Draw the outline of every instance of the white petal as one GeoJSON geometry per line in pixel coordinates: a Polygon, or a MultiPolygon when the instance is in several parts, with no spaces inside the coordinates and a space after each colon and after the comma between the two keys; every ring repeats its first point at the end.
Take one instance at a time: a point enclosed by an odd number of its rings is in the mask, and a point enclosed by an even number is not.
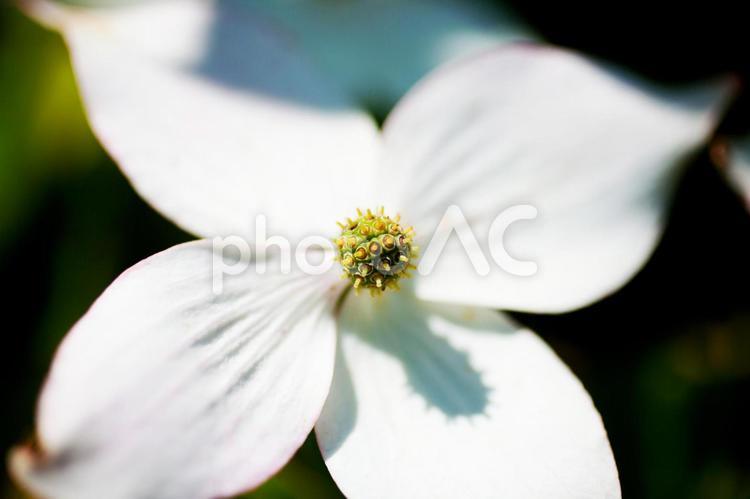
{"type": "Polygon", "coordinates": [[[57,354],[39,402],[37,428],[40,450],[19,447],[11,455],[11,467],[18,480],[37,494],[59,498],[202,498],[229,495],[259,484],[284,465],[309,433],[322,407],[330,385],[335,349],[335,324],[331,310],[337,295],[335,276],[282,275],[271,266],[262,277],[250,271],[225,280],[222,294],[212,292],[212,249],[207,241],[179,245],[141,262],[121,275],[103,294],[65,339],[57,354]]]}
{"type": "Polygon", "coordinates": [[[584,306],[618,289],[642,267],[660,238],[672,188],[681,163],[707,139],[731,87],[726,81],[672,94],[593,63],[568,51],[517,44],[437,72],[404,98],[385,125],[386,156],[382,168],[384,177],[404,188],[390,189],[407,222],[416,225],[418,234],[428,241],[448,206],[456,204],[468,220],[492,267],[488,276],[478,276],[454,236],[431,276],[419,280],[417,292],[422,298],[537,312],[558,312],[584,306]],[[504,237],[504,247],[513,259],[536,262],[539,270],[532,277],[516,277],[493,263],[487,244],[489,227],[496,216],[516,204],[533,205],[538,211],[536,219],[512,224],[504,237]]]}
{"type": "Polygon", "coordinates": [[[336,220],[359,205],[366,205],[374,158],[380,148],[376,124],[337,84],[321,75],[279,30],[258,17],[241,1],[171,0],[97,9],[65,8],[37,0],[29,3],[33,14],[59,26],[69,45],[82,96],[94,131],[142,196],[173,221],[192,232],[204,236],[251,233],[256,214],[265,214],[273,231],[289,237],[332,232],[336,220]]]}
{"type": "Polygon", "coordinates": [[[500,5],[487,6],[484,2],[461,0],[360,0],[355,2],[322,2],[312,1],[290,2],[258,2],[256,6],[290,31],[321,68],[365,102],[389,108],[420,78],[445,61],[476,53],[500,44],[535,37],[526,26],[509,11],[500,5]]]}
{"type": "Polygon", "coordinates": [[[726,172],[730,181],[733,186],[742,197],[745,202],[746,207],[750,210],[750,136],[733,141],[730,145],[729,156],[726,172]]]}
{"type": "Polygon", "coordinates": [[[618,498],[620,494],[616,467],[600,417],[579,381],[537,336],[510,323],[505,317],[491,310],[421,303],[404,292],[376,301],[351,299],[344,305],[340,325],[340,344],[331,392],[315,429],[329,470],[343,492],[349,497],[436,498],[475,497],[583,499],[618,498]]]}

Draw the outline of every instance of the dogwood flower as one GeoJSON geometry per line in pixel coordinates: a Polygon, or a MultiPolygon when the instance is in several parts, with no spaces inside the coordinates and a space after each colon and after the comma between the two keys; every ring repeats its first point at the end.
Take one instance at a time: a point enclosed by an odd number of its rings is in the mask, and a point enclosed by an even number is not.
{"type": "MultiPolygon", "coordinates": [[[[712,130],[730,88],[722,82],[671,94],[562,49],[516,44],[449,65],[432,74],[401,99],[380,132],[369,116],[349,105],[337,90],[270,44],[255,50],[256,34],[228,29],[232,57],[217,57],[194,30],[190,36],[156,37],[163,24],[146,22],[142,10],[135,21],[65,16],[64,27],[93,129],[141,194],[168,217],[200,236],[251,235],[253,215],[266,214],[270,230],[296,240],[313,233],[338,238],[334,222],[360,208],[383,206],[402,217],[392,235],[414,235],[414,241],[393,242],[426,247],[452,205],[458,206],[478,239],[470,255],[491,254],[488,231],[496,214],[519,202],[537,207],[538,218],[510,226],[503,241],[508,254],[538,263],[534,276],[513,276],[493,266],[479,276],[456,238],[451,239],[433,269],[375,297],[351,292],[354,285],[382,288],[372,271],[352,264],[374,262],[343,241],[341,260],[350,279],[340,279],[338,270],[312,276],[298,270],[285,274],[273,259],[264,273],[247,271],[227,276],[221,294],[212,291],[214,246],[209,238],[179,245],[140,262],[116,279],[68,334],[57,353],[38,404],[36,444],[13,450],[9,465],[19,482],[40,495],[65,498],[223,497],[257,486],[282,467],[313,429],[330,472],[344,494],[351,497],[497,497],[620,498],[617,470],[602,421],[584,387],[541,339],[495,309],[559,312],[584,306],[621,287],[643,264],[660,238],[672,185],[683,159],[703,144],[712,130]],[[262,55],[268,74],[251,70],[262,55]]],[[[396,218],[376,228],[377,209],[344,226],[345,231],[369,224],[365,237],[383,238],[396,218]]],[[[184,10],[201,19],[202,6],[184,10]]]]}

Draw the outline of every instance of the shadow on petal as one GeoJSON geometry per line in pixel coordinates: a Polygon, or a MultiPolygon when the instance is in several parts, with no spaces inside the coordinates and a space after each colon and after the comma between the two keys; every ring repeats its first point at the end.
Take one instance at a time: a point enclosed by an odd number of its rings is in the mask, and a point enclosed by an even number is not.
{"type": "Polygon", "coordinates": [[[222,85],[258,98],[268,98],[292,105],[296,104],[324,110],[338,110],[352,108],[350,100],[338,85],[324,76],[299,50],[289,35],[247,6],[238,1],[224,1],[215,3],[212,21],[207,34],[207,46],[202,58],[190,69],[213,83],[222,85]]]}
{"type": "Polygon", "coordinates": [[[357,102],[385,112],[422,77],[443,63],[466,55],[479,53],[505,43],[536,38],[512,12],[499,6],[445,2],[305,2],[288,5],[283,2],[250,2],[239,0],[223,0],[214,4],[207,51],[196,69],[212,81],[238,89],[294,104],[329,110],[346,110],[357,102]]]}
{"type": "MultiPolygon", "coordinates": [[[[460,319],[458,307],[442,307],[431,310],[431,305],[418,302],[409,290],[398,293],[388,295],[376,300],[353,298],[360,303],[355,304],[357,317],[351,324],[351,330],[344,334],[355,334],[372,346],[396,359],[402,366],[409,388],[424,400],[427,405],[441,412],[449,419],[483,415],[489,403],[490,389],[482,377],[482,373],[473,366],[468,354],[435,332],[432,320],[453,322],[460,319]]],[[[464,324],[467,318],[463,317],[464,324]]]]}
{"type": "Polygon", "coordinates": [[[328,431],[320,427],[316,427],[316,437],[319,445],[322,449],[325,441],[325,447],[332,455],[342,445],[353,430],[357,419],[357,408],[356,397],[350,371],[339,342],[337,344],[335,365],[333,378],[326,405],[333,405],[337,407],[327,409],[342,415],[336,419],[335,431],[328,431]],[[322,430],[325,434],[321,435],[322,430]]]}

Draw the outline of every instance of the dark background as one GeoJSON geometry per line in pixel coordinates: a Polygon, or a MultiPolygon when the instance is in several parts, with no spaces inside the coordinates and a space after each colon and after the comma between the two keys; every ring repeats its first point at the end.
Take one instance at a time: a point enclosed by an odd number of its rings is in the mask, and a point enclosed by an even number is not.
{"type": "MultiPolygon", "coordinates": [[[[649,264],[617,294],[581,311],[557,316],[515,314],[517,319],[535,329],[579,376],[601,412],[615,454],[625,498],[750,498],[750,292],[750,216],[704,150],[690,162],[676,194],[666,234],[649,264]]],[[[35,399],[57,342],[118,273],[141,259],[178,242],[192,239],[150,208],[136,195],[87,129],[62,41],[3,3],[0,7],[0,273],[3,329],[0,353],[0,451],[31,436],[35,399]]],[[[746,82],[750,76],[749,19],[740,2],[719,1],[670,5],[644,1],[584,2],[544,2],[540,0],[516,0],[509,3],[548,41],[580,50],[664,83],[686,83],[732,71],[746,82]]],[[[250,497],[331,497],[337,494],[314,445],[310,440],[286,469],[250,497]]],[[[742,94],[718,132],[723,135],[750,131],[749,96],[742,94]]],[[[0,475],[0,495],[22,497],[4,475],[0,475]]]]}

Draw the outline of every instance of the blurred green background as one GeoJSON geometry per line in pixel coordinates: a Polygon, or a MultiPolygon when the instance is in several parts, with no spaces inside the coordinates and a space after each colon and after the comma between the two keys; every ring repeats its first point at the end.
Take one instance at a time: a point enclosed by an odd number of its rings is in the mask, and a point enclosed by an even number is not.
{"type": "MultiPolygon", "coordinates": [[[[542,335],[584,382],[601,413],[610,436],[626,498],[750,498],[750,217],[703,152],[689,167],[677,194],[666,237],[645,269],[619,293],[583,311],[557,316],[515,315],[542,335]]],[[[0,266],[4,323],[0,364],[0,450],[31,437],[36,396],[57,343],[101,291],[123,270],[148,255],[190,238],[139,199],[88,130],[65,49],[60,37],[34,24],[9,5],[0,6],[0,266]]],[[[580,10],[533,1],[515,6],[548,39],[618,62],[658,80],[681,81],[729,70],[747,77],[746,43],[734,38],[741,32],[728,5],[714,3],[681,16],[666,8],[657,12],[644,3],[620,9],[585,6],[580,10]],[[623,28],[606,25],[616,16],[623,28]]],[[[340,496],[326,471],[313,440],[309,440],[280,475],[246,497],[271,498],[340,496]]],[[[748,129],[744,96],[722,128],[731,131],[748,129]]],[[[6,497],[24,497],[2,472],[0,494],[6,497]]]]}

